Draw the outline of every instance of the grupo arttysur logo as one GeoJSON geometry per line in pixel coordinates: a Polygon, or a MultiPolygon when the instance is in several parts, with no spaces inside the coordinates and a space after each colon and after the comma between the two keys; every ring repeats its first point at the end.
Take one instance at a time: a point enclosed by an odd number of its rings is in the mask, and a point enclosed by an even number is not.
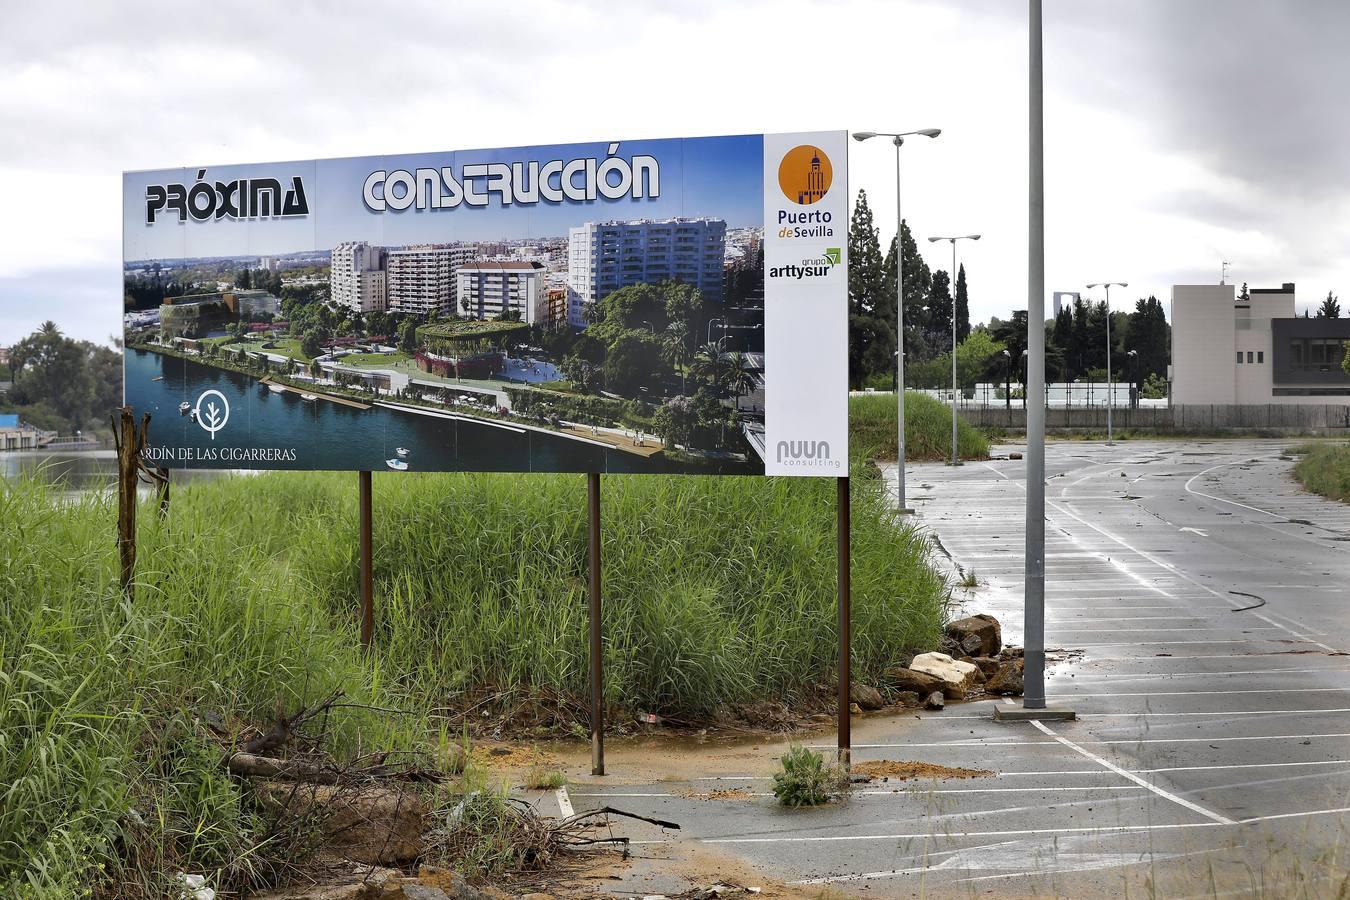
{"type": "Polygon", "coordinates": [[[226,397],[219,390],[211,389],[202,393],[197,400],[196,406],[194,410],[194,417],[198,425],[210,434],[213,441],[215,433],[223,429],[228,422],[230,410],[226,397]]]}

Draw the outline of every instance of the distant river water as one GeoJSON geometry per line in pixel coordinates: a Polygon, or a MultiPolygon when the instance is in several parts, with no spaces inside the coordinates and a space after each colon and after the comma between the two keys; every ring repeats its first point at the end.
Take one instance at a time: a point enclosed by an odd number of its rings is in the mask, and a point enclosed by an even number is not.
{"type": "MultiPolygon", "coordinates": [[[[386,460],[397,459],[396,448],[405,448],[409,471],[609,472],[614,473],[669,471],[673,466],[661,458],[649,459],[547,433],[475,422],[438,418],[376,406],[363,410],[324,400],[305,402],[294,392],[275,393],[252,377],[186,360],[141,350],[127,350],[125,400],[138,412],[151,411],[151,447],[170,458],[163,464],[171,468],[368,470],[387,471],[386,460]],[[206,391],[216,391],[228,405],[228,421],[212,434],[178,410],[181,402],[197,405],[206,391]],[[271,459],[249,462],[241,452],[262,449],[271,459]]],[[[729,462],[724,469],[729,473],[744,470],[745,463],[729,462]]],[[[213,394],[207,399],[223,406],[213,394]]]]}

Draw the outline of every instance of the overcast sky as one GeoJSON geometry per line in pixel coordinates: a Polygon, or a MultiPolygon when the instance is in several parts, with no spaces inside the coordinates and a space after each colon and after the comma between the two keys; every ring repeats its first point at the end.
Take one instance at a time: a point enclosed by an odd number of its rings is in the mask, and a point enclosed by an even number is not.
{"type": "MultiPolygon", "coordinates": [[[[645,2],[365,3],[48,3],[10,5],[0,39],[0,343],[10,343],[49,317],[74,336],[103,340],[120,328],[121,172],[128,169],[609,139],[825,129],[878,130],[944,129],[939,140],[911,139],[903,149],[905,213],[933,267],[949,267],[949,249],[922,240],[932,234],[982,232],[982,241],[960,247],[970,277],[973,319],[985,320],[1026,306],[1026,9],[1018,0],[842,2],[645,2]]],[[[1296,281],[1300,310],[1350,286],[1350,117],[1346,113],[1350,3],[1335,0],[1045,0],[1047,290],[1081,290],[1086,281],[1129,281],[1112,299],[1123,306],[1151,292],[1166,300],[1171,283],[1217,283],[1222,260],[1231,260],[1229,281],[1261,288],[1296,281]]],[[[887,240],[895,225],[893,149],[876,140],[852,146],[850,187],[867,189],[887,240]]]]}

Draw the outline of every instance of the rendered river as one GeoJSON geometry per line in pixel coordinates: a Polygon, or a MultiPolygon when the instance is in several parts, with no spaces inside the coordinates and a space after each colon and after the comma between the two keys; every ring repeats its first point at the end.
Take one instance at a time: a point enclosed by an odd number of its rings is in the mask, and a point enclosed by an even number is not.
{"type": "MultiPolygon", "coordinates": [[[[680,471],[679,466],[659,456],[650,459],[547,433],[432,417],[375,406],[363,410],[324,400],[304,402],[296,392],[274,393],[255,378],[191,361],[140,350],[128,350],[125,355],[125,400],[138,414],[148,410],[152,415],[150,451],[172,454],[162,463],[170,468],[367,470],[388,471],[386,460],[396,459],[396,448],[406,448],[409,471],[607,472],[615,473],[680,471]],[[184,400],[196,406],[204,391],[217,390],[229,405],[228,421],[213,435],[178,409],[184,400]],[[278,458],[252,462],[239,453],[261,447],[278,458]]],[[[746,474],[763,468],[730,459],[708,467],[725,474],[746,474]]]]}

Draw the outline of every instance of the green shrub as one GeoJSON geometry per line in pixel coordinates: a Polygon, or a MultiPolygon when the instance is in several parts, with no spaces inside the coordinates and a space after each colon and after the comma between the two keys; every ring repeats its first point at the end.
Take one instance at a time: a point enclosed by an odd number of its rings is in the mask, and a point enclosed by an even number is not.
{"type": "MultiPolygon", "coordinates": [[[[850,441],[856,450],[874,458],[894,460],[897,456],[898,430],[898,413],[896,396],[892,394],[856,395],[849,398],[850,441]]],[[[907,391],[905,397],[905,422],[906,458],[911,461],[939,461],[951,458],[951,407],[925,394],[907,391]]],[[[977,429],[958,416],[958,454],[961,459],[987,459],[989,455],[988,439],[977,429]]]]}
{"type": "Polygon", "coordinates": [[[823,805],[842,795],[847,790],[848,776],[841,768],[826,764],[822,754],[801,745],[792,745],[787,753],[781,758],[781,770],[774,774],[772,792],[781,804],[794,807],[823,805]]]}
{"type": "Polygon", "coordinates": [[[1289,452],[1301,457],[1294,468],[1294,474],[1307,490],[1339,501],[1350,501],[1350,444],[1340,443],[1314,443],[1293,448],[1289,452]]]}

